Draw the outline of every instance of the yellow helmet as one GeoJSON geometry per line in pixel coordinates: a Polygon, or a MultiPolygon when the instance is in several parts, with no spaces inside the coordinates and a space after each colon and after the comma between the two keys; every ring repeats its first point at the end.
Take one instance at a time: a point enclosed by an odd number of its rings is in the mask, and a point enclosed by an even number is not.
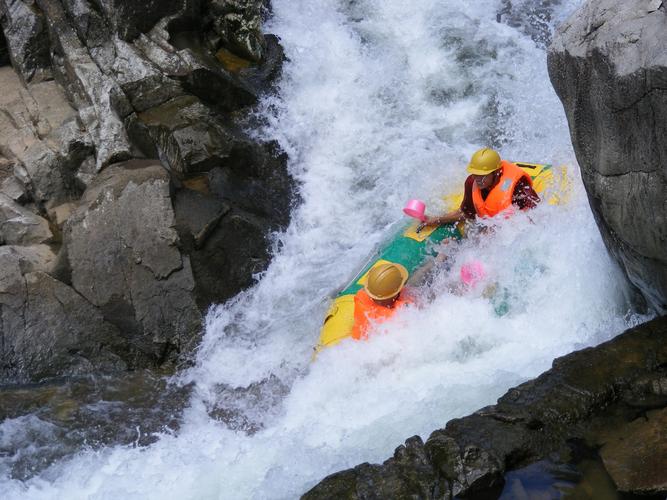
{"type": "Polygon", "coordinates": [[[466,170],[471,174],[478,175],[486,175],[500,168],[501,159],[499,154],[495,150],[488,148],[482,148],[473,154],[466,170]]]}
{"type": "Polygon", "coordinates": [[[370,270],[364,288],[366,292],[372,299],[379,300],[384,300],[392,298],[399,294],[408,278],[409,274],[406,268],[400,264],[392,263],[386,263],[374,267],[370,270]]]}

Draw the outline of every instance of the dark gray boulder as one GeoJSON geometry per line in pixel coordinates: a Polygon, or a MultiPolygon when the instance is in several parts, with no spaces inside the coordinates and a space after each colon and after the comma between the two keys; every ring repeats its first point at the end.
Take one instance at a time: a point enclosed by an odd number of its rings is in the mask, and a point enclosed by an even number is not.
{"type": "Polygon", "coordinates": [[[131,365],[122,359],[127,350],[125,339],[114,326],[104,320],[100,312],[71,288],[48,275],[55,262],[55,256],[49,247],[43,245],[31,246],[0,246],[0,338],[0,380],[18,382],[51,377],[87,373],[91,371],[104,372],[127,369],[131,365]]]}
{"type": "Polygon", "coordinates": [[[64,232],[73,288],[100,310],[105,319],[116,326],[138,350],[152,357],[159,363],[176,360],[179,352],[189,352],[196,343],[201,327],[201,316],[193,297],[194,283],[189,258],[181,254],[170,195],[170,179],[168,173],[158,162],[136,160],[112,166],[104,170],[86,190],[76,210],[67,221],[64,232]]]}
{"type": "Polygon", "coordinates": [[[599,346],[582,350],[554,360],[552,368],[535,379],[509,390],[495,405],[484,408],[467,417],[452,420],[442,429],[434,431],[424,444],[416,435],[397,448],[393,457],[381,464],[364,464],[329,476],[304,495],[303,499],[364,499],[409,498],[450,499],[455,497],[478,498],[497,498],[504,483],[503,474],[552,456],[568,457],[573,442],[587,442],[592,449],[602,448],[604,462],[621,490],[633,493],[655,493],[664,495],[667,482],[667,457],[664,453],[663,433],[658,429],[665,417],[664,410],[667,406],[667,315],[634,328],[599,346]],[[622,436],[640,436],[659,440],[652,446],[638,446],[626,440],[621,444],[622,436]],[[643,468],[635,461],[639,458],[652,469],[643,468]],[[645,413],[655,409],[648,420],[645,413]]]}
{"type": "Polygon", "coordinates": [[[620,264],[630,280],[641,292],[650,306],[660,311],[667,310],[667,167],[667,64],[667,6],[660,0],[634,0],[630,1],[602,0],[587,2],[560,27],[549,50],[548,63],[550,78],[564,106],[576,155],[593,212],[608,249],[620,264]]]}
{"type": "Polygon", "coordinates": [[[222,124],[218,116],[208,108],[196,96],[189,95],[179,97],[137,115],[137,138],[145,144],[150,145],[176,175],[182,177],[207,171],[223,162],[232,155],[241,139],[239,135],[222,124]],[[141,133],[146,134],[142,139],[141,133]]]}

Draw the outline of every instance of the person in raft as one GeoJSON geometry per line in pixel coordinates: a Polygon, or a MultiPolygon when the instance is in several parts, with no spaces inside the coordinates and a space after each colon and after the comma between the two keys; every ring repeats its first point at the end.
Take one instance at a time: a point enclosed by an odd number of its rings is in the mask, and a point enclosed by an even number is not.
{"type": "Polygon", "coordinates": [[[375,266],[370,270],[364,287],[357,292],[354,297],[354,324],[352,332],[352,337],[357,340],[366,339],[371,323],[376,324],[387,321],[398,310],[407,304],[413,303],[411,299],[406,292],[404,286],[409,274],[406,268],[400,264],[394,263],[385,263],[375,266]]]}
{"type": "Polygon", "coordinates": [[[469,175],[465,181],[464,190],[464,198],[459,208],[449,213],[435,217],[426,217],[419,230],[426,226],[441,225],[474,219],[476,217],[493,217],[502,212],[512,214],[514,205],[522,210],[534,208],[541,200],[533,188],[531,177],[515,164],[501,159],[499,153],[489,148],[482,148],[474,153],[467,167],[469,175]]]}

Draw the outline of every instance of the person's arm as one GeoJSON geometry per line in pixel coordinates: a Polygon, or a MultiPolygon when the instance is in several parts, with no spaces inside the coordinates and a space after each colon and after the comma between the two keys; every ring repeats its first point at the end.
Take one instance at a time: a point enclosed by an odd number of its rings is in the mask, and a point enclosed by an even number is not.
{"type": "Polygon", "coordinates": [[[464,197],[459,208],[441,216],[433,217],[426,217],[426,220],[418,227],[418,231],[426,226],[437,225],[441,225],[459,222],[468,219],[474,219],[476,215],[476,211],[472,199],[472,188],[474,179],[471,175],[466,180],[464,186],[464,197]]]}
{"type": "Polygon", "coordinates": [[[466,216],[462,210],[460,208],[443,215],[434,217],[430,217],[426,216],[423,226],[437,225],[441,225],[453,223],[457,223],[461,221],[466,219],[466,216]]]}

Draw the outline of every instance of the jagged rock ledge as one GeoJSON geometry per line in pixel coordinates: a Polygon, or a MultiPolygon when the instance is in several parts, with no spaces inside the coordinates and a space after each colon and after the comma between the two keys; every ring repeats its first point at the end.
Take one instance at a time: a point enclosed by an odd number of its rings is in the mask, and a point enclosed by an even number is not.
{"type": "Polygon", "coordinates": [[[303,496],[305,500],[328,499],[374,499],[397,498],[450,499],[456,497],[495,498],[502,487],[505,473],[545,458],[555,456],[565,463],[571,452],[569,442],[581,441],[598,450],[606,469],[620,491],[642,494],[667,494],[667,355],[667,315],[634,328],[599,346],[578,351],[555,360],[551,369],[535,379],[509,390],[495,405],[484,408],[467,417],[451,420],[445,428],[434,431],[425,443],[416,435],[396,449],[393,457],[381,464],[364,464],[329,476],[303,496]]]}

